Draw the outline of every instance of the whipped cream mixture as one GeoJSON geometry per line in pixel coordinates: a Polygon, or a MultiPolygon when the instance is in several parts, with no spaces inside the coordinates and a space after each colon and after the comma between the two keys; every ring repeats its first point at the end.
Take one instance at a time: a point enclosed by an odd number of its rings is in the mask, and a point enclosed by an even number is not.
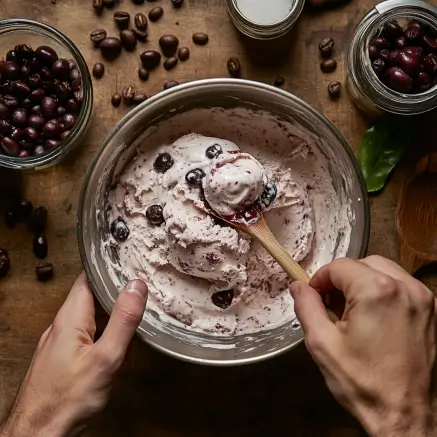
{"type": "MultiPolygon", "coordinates": [[[[276,200],[263,212],[267,222],[277,238],[310,275],[333,258],[346,255],[350,237],[349,204],[340,200],[334,188],[327,159],[318,148],[315,139],[300,126],[277,122],[258,112],[246,113],[238,123],[235,111],[233,120],[222,133],[226,139],[207,136],[210,129],[198,122],[203,118],[187,113],[172,118],[147,134],[136,155],[117,178],[115,187],[108,195],[106,213],[111,235],[103,244],[102,251],[117,251],[118,262],[107,261],[114,280],[121,287],[124,280],[140,278],[148,284],[150,292],[148,308],[163,320],[197,332],[226,335],[250,333],[275,327],[294,318],[293,301],[288,291],[289,279],[283,270],[263,248],[243,233],[212,217],[205,203],[205,199],[221,215],[234,214],[266,193],[269,181],[274,181],[277,188],[276,200]],[[205,135],[193,133],[183,135],[184,131],[195,131],[195,126],[205,135]],[[263,134],[253,135],[254,124],[263,134]],[[270,128],[262,130],[260,120],[270,128]],[[174,142],[172,135],[183,134],[174,142]]],[[[222,120],[227,110],[215,108],[211,110],[194,110],[209,123],[222,120]]]]}

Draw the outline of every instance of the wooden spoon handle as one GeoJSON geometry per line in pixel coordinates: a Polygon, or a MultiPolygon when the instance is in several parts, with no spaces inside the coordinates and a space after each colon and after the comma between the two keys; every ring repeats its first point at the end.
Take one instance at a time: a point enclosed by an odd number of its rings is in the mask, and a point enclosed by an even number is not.
{"type": "Polygon", "coordinates": [[[258,240],[261,244],[273,257],[294,281],[301,281],[309,284],[310,277],[277,240],[268,227],[264,219],[260,219],[255,223],[251,224],[248,229],[250,234],[258,240]]]}

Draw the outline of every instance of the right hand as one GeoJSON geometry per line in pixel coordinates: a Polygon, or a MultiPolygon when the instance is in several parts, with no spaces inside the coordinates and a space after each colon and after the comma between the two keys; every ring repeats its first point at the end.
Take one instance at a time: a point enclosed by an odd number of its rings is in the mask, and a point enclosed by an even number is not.
{"type": "Polygon", "coordinates": [[[371,436],[391,437],[410,436],[416,437],[429,435],[431,415],[430,408],[430,389],[436,350],[435,339],[435,298],[430,290],[395,263],[379,256],[373,256],[360,261],[345,259],[337,260],[319,270],[308,284],[295,283],[290,287],[295,303],[296,313],[304,330],[307,349],[320,368],[331,391],[338,401],[358,419],[371,436]],[[321,296],[334,290],[342,291],[346,300],[345,310],[340,321],[334,323],[329,318],[321,296]]]}

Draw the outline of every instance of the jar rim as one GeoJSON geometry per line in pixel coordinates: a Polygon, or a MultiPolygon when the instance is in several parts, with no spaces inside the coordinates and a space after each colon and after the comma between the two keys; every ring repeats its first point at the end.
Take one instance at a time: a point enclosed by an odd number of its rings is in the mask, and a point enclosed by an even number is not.
{"type": "Polygon", "coordinates": [[[88,126],[91,119],[93,104],[93,89],[91,77],[87,64],[83,56],[73,41],[60,31],[50,25],[33,20],[25,19],[8,19],[4,20],[0,20],[0,37],[7,32],[26,32],[29,34],[39,34],[45,37],[52,39],[61,46],[68,51],[76,63],[81,75],[82,85],[82,107],[78,115],[77,120],[66,139],[62,141],[58,147],[39,156],[33,156],[26,158],[13,157],[0,154],[0,166],[17,170],[40,170],[56,164],[72,150],[76,144],[84,134],[88,126]]]}

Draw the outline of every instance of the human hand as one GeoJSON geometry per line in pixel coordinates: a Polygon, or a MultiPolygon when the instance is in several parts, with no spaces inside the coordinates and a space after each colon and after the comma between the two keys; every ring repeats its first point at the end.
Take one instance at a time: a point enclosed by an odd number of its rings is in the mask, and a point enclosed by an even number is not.
{"type": "Polygon", "coordinates": [[[416,437],[429,435],[431,414],[430,409],[430,395],[431,375],[436,353],[435,340],[435,299],[430,290],[395,263],[381,257],[373,256],[360,261],[345,259],[337,260],[319,270],[308,284],[295,283],[290,287],[295,303],[296,313],[302,325],[308,350],[324,375],[328,387],[339,402],[357,418],[371,436],[391,437],[410,436],[416,437]],[[341,290],[346,300],[345,310],[340,321],[334,323],[329,318],[321,297],[334,290],[341,290]]]}
{"type": "Polygon", "coordinates": [[[107,402],[114,374],[122,364],[128,346],[142,318],[147,299],[148,290],[144,282],[138,280],[129,282],[118,298],[107,326],[102,336],[94,344],[94,336],[96,329],[93,297],[84,273],[76,281],[68,297],[56,316],[52,324],[43,334],[10,414],[0,429],[0,437],[48,437],[63,437],[76,435],[86,419],[103,409],[107,402]]]}

